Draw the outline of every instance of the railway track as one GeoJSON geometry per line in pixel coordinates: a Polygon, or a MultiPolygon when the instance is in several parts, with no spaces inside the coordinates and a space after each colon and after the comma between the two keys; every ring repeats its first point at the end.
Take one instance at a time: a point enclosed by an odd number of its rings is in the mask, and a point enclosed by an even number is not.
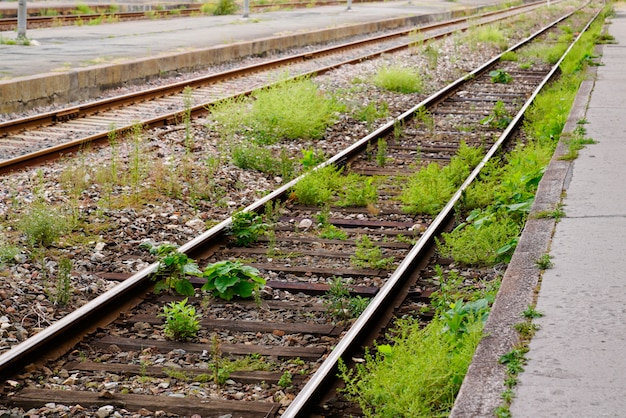
{"type": "Polygon", "coordinates": [[[436,39],[473,27],[478,24],[486,24],[532,10],[540,6],[535,3],[504,10],[429,25],[424,27],[407,29],[362,40],[278,59],[160,87],[31,116],[0,123],[0,172],[5,172],[61,156],[78,150],[86,144],[95,144],[107,141],[112,132],[124,133],[136,125],[152,127],[174,124],[182,120],[188,112],[192,117],[204,114],[210,105],[224,99],[250,94],[254,90],[267,86],[284,77],[287,70],[290,77],[321,74],[344,65],[349,65],[406,48],[417,41],[415,30],[419,30],[420,42],[436,39]]]}
{"type": "MultiPolygon", "coordinates": [[[[376,180],[377,198],[366,205],[305,205],[292,195],[296,186],[314,173],[290,182],[243,210],[264,216],[274,234],[248,246],[236,246],[228,229],[234,223],[231,217],[178,249],[199,262],[201,267],[226,260],[238,260],[258,269],[267,280],[259,301],[206,299],[198,289],[190,301],[202,314],[200,335],[190,343],[175,342],[163,337],[161,307],[183,298],[151,293],[151,276],[158,270],[158,263],[123,280],[118,286],[0,356],[0,374],[8,383],[5,402],[28,409],[51,402],[88,405],[92,408],[119,407],[131,412],[148,406],[165,414],[215,416],[230,413],[234,416],[303,416],[314,410],[334,380],[334,371],[339,358],[347,358],[375,338],[408,293],[419,299],[418,280],[428,265],[434,238],[450,224],[456,202],[487,161],[501,149],[518,126],[527,107],[542,86],[557,74],[557,67],[537,63],[524,70],[497,57],[423,101],[318,167],[316,172],[343,166],[343,171],[376,180]],[[484,156],[437,216],[412,215],[401,208],[398,186],[419,166],[435,161],[445,164],[464,142],[481,148],[484,156]],[[343,283],[352,294],[371,301],[357,320],[349,321],[329,318],[328,307],[318,295],[327,293],[335,283],[343,283]],[[233,370],[223,383],[202,384],[213,378],[219,380],[220,365],[231,364],[229,358],[256,365],[257,370],[233,370]],[[358,259],[357,251],[365,237],[379,249],[386,263],[372,263],[373,259],[358,259]],[[511,120],[495,127],[488,122],[496,103],[502,103],[511,120]],[[332,225],[345,233],[344,239],[320,238],[319,225],[332,225]],[[388,148],[385,164],[373,164],[372,157],[383,139],[388,148]],[[510,83],[495,83],[490,72],[498,70],[513,75],[510,83]],[[43,373],[31,369],[15,377],[28,363],[46,363],[43,373]],[[432,123],[415,123],[414,115],[424,115],[422,108],[432,115],[432,123]],[[92,391],[71,390],[79,381],[91,383],[92,391]],[[124,381],[140,381],[131,390],[124,381]],[[393,129],[404,122],[405,130],[393,129]],[[470,125],[472,130],[458,129],[470,125]]],[[[549,39],[548,28],[532,35],[527,42],[549,39]]],[[[511,48],[521,49],[526,41],[511,48]]],[[[193,279],[196,287],[204,281],[193,279]]]]}

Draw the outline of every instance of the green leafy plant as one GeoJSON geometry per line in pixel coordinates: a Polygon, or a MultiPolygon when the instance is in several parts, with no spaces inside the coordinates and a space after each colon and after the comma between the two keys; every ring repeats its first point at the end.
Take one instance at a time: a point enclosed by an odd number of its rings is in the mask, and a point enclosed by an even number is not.
{"type": "Polygon", "coordinates": [[[350,174],[341,178],[341,186],[338,191],[339,199],[336,203],[339,206],[366,206],[375,203],[378,199],[378,195],[376,186],[374,183],[374,178],[353,173],[350,174]]]}
{"type": "Polygon", "coordinates": [[[508,51],[504,53],[501,56],[500,60],[503,61],[510,61],[514,62],[519,60],[517,53],[514,51],[508,51]]]}
{"type": "Polygon", "coordinates": [[[416,127],[425,129],[431,132],[434,128],[434,118],[431,112],[425,107],[421,105],[414,113],[413,117],[416,123],[416,127]]]}
{"type": "Polygon", "coordinates": [[[320,238],[327,239],[341,240],[345,240],[348,238],[348,234],[344,231],[332,224],[326,224],[321,227],[319,234],[320,238]]]}
{"type": "Polygon", "coordinates": [[[230,300],[236,296],[247,298],[254,296],[259,297],[259,293],[267,281],[259,276],[259,271],[255,268],[250,266],[246,266],[239,262],[223,261],[215,263],[211,264],[205,268],[202,275],[208,281],[202,286],[202,290],[210,292],[215,296],[225,300],[230,300]]]}
{"type": "Polygon", "coordinates": [[[276,157],[277,151],[252,143],[238,145],[233,147],[231,153],[233,164],[240,168],[247,170],[254,170],[274,176],[278,175],[288,179],[293,176],[294,169],[293,164],[285,149],[281,149],[276,157]]]}
{"type": "Polygon", "coordinates": [[[522,313],[523,316],[528,319],[532,319],[542,317],[543,315],[542,313],[538,311],[532,306],[528,306],[522,313]]]}
{"type": "Polygon", "coordinates": [[[510,114],[502,101],[497,101],[491,113],[491,114],[480,120],[480,124],[486,125],[492,128],[503,129],[507,127],[512,120],[512,118],[510,114]]]}
{"type": "Polygon", "coordinates": [[[425,417],[448,416],[482,333],[482,322],[469,320],[466,324],[467,331],[456,336],[444,331],[444,323],[435,319],[423,328],[419,321],[398,321],[392,337],[392,344],[377,346],[377,351],[374,355],[367,351],[363,361],[350,370],[343,362],[339,362],[339,375],[345,383],[344,393],[348,399],[358,403],[366,417],[425,417]]]}
{"type": "Polygon", "coordinates": [[[351,297],[349,288],[344,280],[340,277],[335,277],[323,297],[324,302],[327,312],[331,318],[341,321],[358,317],[369,304],[369,300],[360,296],[351,297]]]}
{"type": "Polygon", "coordinates": [[[252,211],[247,212],[241,211],[236,211],[232,216],[232,222],[229,228],[229,234],[234,237],[234,245],[242,247],[247,247],[257,242],[260,235],[261,235],[267,231],[269,225],[265,223],[260,215],[252,211]]]}
{"type": "MultiPolygon", "coordinates": [[[[442,234],[444,240],[438,240],[438,250],[443,257],[450,257],[459,262],[469,265],[487,266],[497,264],[501,259],[502,253],[501,249],[520,233],[521,229],[517,223],[509,219],[503,219],[502,221],[496,222],[487,222],[478,226],[468,226],[464,228],[456,229],[449,233],[442,234]]],[[[507,249],[506,253],[510,255],[516,246],[507,249]]]]}
{"type": "MultiPolygon", "coordinates": [[[[376,159],[377,163],[380,167],[384,167],[386,164],[388,158],[387,156],[388,148],[387,141],[383,138],[379,138],[377,144],[377,148],[376,159]]],[[[394,132],[395,130],[395,123],[394,125],[394,132]]]]}
{"type": "Polygon", "coordinates": [[[352,265],[358,268],[385,269],[390,269],[392,266],[394,261],[394,257],[383,257],[381,248],[375,244],[365,235],[360,237],[356,241],[357,247],[355,251],[355,255],[350,259],[352,265]]]}
{"type": "Polygon", "coordinates": [[[187,296],[194,296],[194,287],[187,277],[188,275],[201,277],[202,273],[195,262],[185,254],[178,251],[176,246],[169,244],[162,244],[157,246],[149,242],[144,242],[139,247],[148,249],[150,253],[157,256],[158,260],[158,267],[151,279],[156,282],[154,290],[157,293],[167,290],[173,289],[179,294],[187,296]]]}
{"type": "Polygon", "coordinates": [[[481,299],[470,302],[465,302],[460,299],[450,304],[448,310],[442,313],[441,317],[445,325],[444,330],[454,335],[469,332],[468,325],[469,324],[479,320],[484,323],[487,318],[489,311],[489,299],[481,299]]]}
{"type": "Polygon", "coordinates": [[[292,386],[293,384],[293,377],[290,371],[287,370],[283,372],[283,373],[278,381],[278,386],[279,386],[286,389],[292,386]]]}
{"type": "Polygon", "coordinates": [[[187,152],[191,152],[194,147],[194,140],[192,130],[191,114],[194,101],[193,96],[193,92],[192,87],[188,86],[183,89],[183,103],[184,107],[183,114],[183,120],[185,131],[185,141],[184,139],[185,147],[187,152]]]}
{"type": "Polygon", "coordinates": [[[317,166],[326,160],[326,156],[323,151],[317,151],[311,148],[301,150],[302,156],[299,161],[305,170],[307,170],[317,166]]]}
{"type": "Polygon", "coordinates": [[[411,176],[408,181],[408,185],[400,195],[400,199],[404,205],[403,210],[409,213],[416,214],[422,213],[431,215],[439,212],[470,173],[473,168],[480,162],[483,152],[480,148],[470,147],[462,142],[457,153],[445,168],[436,163],[431,163],[411,176]]]}
{"type": "Polygon", "coordinates": [[[294,185],[293,190],[293,195],[302,205],[323,205],[329,203],[334,193],[342,183],[341,176],[342,169],[333,165],[329,165],[314,171],[310,172],[294,185]]]}
{"type": "Polygon", "coordinates": [[[68,233],[72,230],[74,223],[74,219],[61,208],[56,207],[42,201],[36,201],[25,213],[17,223],[17,229],[23,232],[28,242],[31,246],[36,246],[47,247],[54,243],[63,235],[68,233]]]}
{"type": "Polygon", "coordinates": [[[20,248],[16,246],[12,245],[8,243],[4,234],[0,233],[0,268],[1,268],[8,264],[13,263],[17,261],[16,257],[20,254],[20,248]]]}
{"type": "Polygon", "coordinates": [[[491,81],[494,83],[501,83],[506,84],[510,83],[513,79],[511,75],[506,72],[507,71],[500,69],[496,69],[498,70],[493,70],[489,72],[489,76],[491,77],[491,81]]]}
{"type": "Polygon", "coordinates": [[[554,219],[558,221],[566,215],[562,204],[558,203],[556,206],[553,210],[549,210],[537,212],[533,216],[538,219],[550,218],[554,219]]]}
{"type": "Polygon", "coordinates": [[[531,322],[525,321],[527,322],[521,322],[514,325],[513,328],[520,334],[521,338],[527,340],[531,339],[539,328],[539,326],[531,322]]]}
{"type": "Polygon", "coordinates": [[[387,103],[383,103],[381,106],[377,106],[375,102],[369,102],[366,106],[362,107],[356,111],[355,115],[355,119],[366,122],[368,127],[369,127],[378,119],[384,118],[388,116],[389,112],[387,103]]]}
{"type": "Polygon", "coordinates": [[[213,15],[227,15],[234,14],[238,8],[237,3],[233,0],[218,0],[214,10],[213,11],[213,15]]]}
{"type": "Polygon", "coordinates": [[[163,312],[158,315],[165,318],[164,330],[167,336],[173,339],[178,340],[185,341],[190,339],[196,337],[200,328],[200,322],[199,324],[200,315],[196,313],[195,307],[191,305],[187,305],[188,299],[177,302],[173,302],[163,307],[163,312]]]}

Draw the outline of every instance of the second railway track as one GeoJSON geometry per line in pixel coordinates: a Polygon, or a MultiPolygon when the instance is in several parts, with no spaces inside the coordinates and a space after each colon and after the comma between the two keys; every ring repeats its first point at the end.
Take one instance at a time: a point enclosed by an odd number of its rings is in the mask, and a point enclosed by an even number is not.
{"type": "Polygon", "coordinates": [[[253,91],[269,85],[288,74],[290,77],[321,74],[343,65],[353,64],[408,47],[412,44],[438,38],[482,24],[497,21],[539,7],[531,4],[484,14],[473,18],[462,18],[417,28],[411,28],[362,40],[272,60],[253,65],[121,96],[0,123],[0,172],[35,164],[43,160],[74,152],[85,145],[106,141],[111,131],[125,132],[135,124],[152,127],[174,124],[182,119],[186,110],[186,97],[190,98],[188,110],[194,117],[206,112],[208,106],[226,98],[249,94],[253,91]]]}
{"type": "MultiPolygon", "coordinates": [[[[295,416],[311,412],[330,384],[338,357],[348,356],[383,326],[393,313],[388,300],[401,287],[413,284],[429,260],[424,256],[434,238],[451,218],[452,201],[438,217],[407,214],[397,197],[406,178],[419,167],[433,161],[445,164],[463,143],[477,146],[492,156],[520,121],[522,111],[539,86],[556,73],[552,67],[538,63],[521,72],[512,64],[496,59],[403,113],[395,122],[390,122],[326,162],[344,168],[344,172],[372,176],[365,184],[375,184],[378,197],[367,207],[302,205],[291,196],[296,179],[246,209],[261,212],[272,225],[272,238],[244,248],[234,246],[225,230],[232,222],[229,218],[179,249],[204,265],[223,260],[239,260],[259,269],[268,281],[259,304],[252,301],[221,301],[204,299],[199,291],[191,301],[202,313],[202,330],[196,341],[183,344],[166,340],[158,314],[173,297],[147,294],[156,265],[132,275],[117,275],[124,282],[0,357],[0,374],[11,379],[8,389],[5,384],[6,403],[24,408],[37,407],[51,401],[137,411],[149,405],[164,414],[214,416],[230,413],[234,416],[295,416]],[[339,277],[353,294],[372,301],[356,322],[331,320],[319,293],[326,294],[334,282],[333,277],[339,277]],[[365,236],[388,262],[379,264],[354,264],[357,248],[365,236]],[[224,365],[232,365],[231,361],[248,362],[263,370],[233,370],[225,386],[205,383],[224,365]],[[14,373],[31,362],[45,362],[40,353],[66,352],[70,353],[47,364],[43,372],[30,370],[16,377],[14,373]],[[332,225],[345,233],[345,239],[320,238],[317,224],[332,225]],[[494,107],[498,104],[510,118],[506,125],[490,125],[494,107]],[[384,165],[372,163],[381,139],[389,146],[384,165]],[[489,71],[497,70],[514,75],[511,83],[494,83],[489,71]],[[86,339],[71,327],[93,331],[86,339]],[[416,113],[424,116],[421,124],[412,119],[416,113]],[[92,388],[79,391],[73,385],[92,388]],[[404,124],[404,129],[394,131],[394,127],[404,124]],[[125,314],[115,319],[118,310],[125,314]]],[[[538,42],[550,36],[537,34],[538,42]]]]}

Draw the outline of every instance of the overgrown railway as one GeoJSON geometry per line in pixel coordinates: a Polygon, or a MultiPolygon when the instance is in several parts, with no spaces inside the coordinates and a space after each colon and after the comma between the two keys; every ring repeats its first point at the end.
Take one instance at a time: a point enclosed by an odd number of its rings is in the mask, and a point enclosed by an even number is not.
{"type": "MultiPolygon", "coordinates": [[[[276,190],[177,249],[198,262],[201,269],[231,260],[256,268],[266,281],[256,301],[210,298],[200,289],[205,279],[186,277],[196,287],[188,301],[202,314],[199,335],[187,343],[166,338],[160,316],[164,307],[183,300],[183,296],[154,295],[152,277],[159,272],[159,262],[133,275],[108,273],[122,283],[0,356],[0,374],[7,382],[3,396],[5,403],[28,410],[50,402],[81,405],[85,408],[120,408],[130,412],[149,406],[168,415],[301,416],[324,411],[320,405],[334,397],[335,371],[340,357],[347,361],[378,336],[405,302],[414,310],[428,303],[433,265],[444,262],[434,255],[434,239],[454,223],[454,207],[488,160],[502,151],[515,133],[532,99],[549,80],[558,75],[557,67],[537,62],[523,69],[500,55],[440,90],[307,173],[276,190]],[[470,145],[481,152],[444,208],[429,215],[411,214],[400,196],[413,173],[435,161],[444,166],[470,145]],[[311,179],[323,172],[322,184],[332,177],[355,177],[355,183],[334,191],[330,200],[306,202],[297,186],[309,181],[308,189],[316,187],[311,179]],[[237,243],[236,224],[239,218],[263,221],[266,234],[260,239],[237,243]],[[328,305],[337,292],[357,297],[364,311],[352,319],[347,306],[328,305]],[[74,390],[79,381],[92,390],[74,390]],[[44,364],[45,369],[33,369],[29,363],[44,364]]],[[[515,52],[530,43],[552,42],[562,22],[571,17],[569,13],[510,49],[515,52]]]]}

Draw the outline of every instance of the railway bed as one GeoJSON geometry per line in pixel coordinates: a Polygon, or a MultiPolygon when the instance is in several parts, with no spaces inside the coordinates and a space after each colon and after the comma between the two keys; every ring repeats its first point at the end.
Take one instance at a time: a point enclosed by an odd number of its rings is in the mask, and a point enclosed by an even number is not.
{"type": "MultiPolygon", "coordinates": [[[[281,211],[282,215],[286,215],[287,211],[295,211],[286,216],[279,217],[276,226],[275,240],[274,244],[279,248],[283,246],[285,241],[289,243],[287,254],[293,254],[285,260],[277,260],[269,255],[267,247],[261,246],[255,253],[254,249],[248,250],[242,250],[228,246],[224,248],[225,253],[218,256],[215,250],[215,244],[212,244],[209,249],[202,249],[198,246],[197,239],[186,245],[181,248],[199,260],[202,264],[232,256],[225,252],[236,253],[240,257],[244,257],[248,263],[252,256],[252,264],[259,268],[260,271],[272,278],[271,284],[265,291],[260,305],[249,304],[246,316],[251,316],[250,312],[259,314],[265,311],[271,312],[272,299],[282,297],[283,293],[289,297],[309,299],[306,296],[306,286],[286,289],[281,289],[282,283],[288,282],[293,282],[293,276],[298,274],[298,279],[296,283],[313,278],[326,277],[333,274],[339,268],[346,269],[343,275],[344,278],[352,276],[359,277],[363,277],[367,280],[363,282],[356,281],[348,281],[350,285],[354,284],[353,292],[371,297],[371,290],[365,290],[372,284],[385,290],[388,286],[383,284],[392,279],[399,273],[392,273],[392,269],[355,269],[351,267],[345,249],[338,250],[334,248],[331,255],[328,250],[312,249],[303,249],[299,247],[297,250],[290,250],[294,243],[290,238],[285,239],[282,235],[283,233],[287,236],[295,234],[300,236],[310,234],[312,238],[316,238],[312,231],[309,231],[310,226],[301,226],[294,230],[294,224],[302,219],[310,219],[322,215],[319,208],[297,207],[294,208],[289,201],[285,201],[281,211]],[[309,266],[312,264],[318,265],[323,263],[321,261],[329,257],[334,260],[332,266],[326,273],[322,271],[316,271],[309,266]],[[294,261],[307,260],[303,267],[294,266],[294,261]],[[260,259],[268,259],[272,259],[269,264],[266,260],[262,264],[260,259]],[[254,257],[260,257],[259,261],[254,261],[254,257]],[[266,301],[268,308],[264,309],[263,307],[266,301]],[[299,293],[292,294],[295,289],[299,293]]],[[[181,350],[176,348],[172,350],[172,346],[167,342],[161,343],[162,331],[156,326],[156,322],[147,320],[147,316],[140,316],[127,322],[135,321],[129,326],[125,321],[118,321],[111,326],[117,326],[120,322],[125,323],[121,326],[131,327],[130,338],[114,339],[104,336],[100,344],[94,342],[94,347],[105,347],[109,351],[104,353],[98,352],[93,353],[93,349],[86,348],[73,351],[70,356],[73,356],[73,361],[78,358],[93,370],[99,368],[91,365],[90,361],[85,361],[85,356],[93,354],[94,355],[92,363],[100,363],[111,358],[113,354],[119,353],[118,349],[130,348],[134,353],[144,353],[145,356],[166,352],[175,354],[168,354],[169,358],[165,361],[174,359],[180,362],[183,356],[190,352],[205,357],[197,362],[206,366],[208,353],[204,351],[212,351],[223,353],[232,353],[238,355],[246,355],[267,354],[270,359],[286,357],[290,358],[293,364],[299,365],[300,369],[305,371],[314,369],[319,364],[315,357],[320,355],[325,356],[326,350],[316,351],[321,347],[329,347],[336,344],[336,341],[332,339],[332,335],[340,332],[334,325],[332,329],[326,328],[323,334],[321,328],[318,333],[311,331],[308,333],[314,336],[307,340],[308,345],[306,350],[298,351],[295,347],[288,355],[289,349],[283,352],[275,346],[264,348],[263,344],[250,348],[251,340],[248,338],[257,339],[272,340],[272,339],[280,341],[278,346],[284,345],[284,337],[289,337],[288,332],[294,331],[282,329],[277,324],[268,326],[266,322],[264,330],[254,328],[261,324],[251,325],[252,331],[244,331],[244,335],[237,332],[220,334],[220,336],[216,337],[208,335],[204,336],[203,346],[195,347],[192,345],[187,345],[188,349],[181,350]],[[147,340],[150,347],[158,347],[156,352],[151,348],[146,353],[146,340],[147,340]],[[236,347],[221,341],[237,341],[236,347]],[[302,360],[312,362],[308,366],[302,367],[302,360]],[[252,332],[252,336],[244,337],[245,332],[252,332]],[[137,339],[145,341],[136,341],[134,345],[128,341],[137,339]],[[207,350],[207,346],[212,344],[213,349],[207,350]],[[316,335],[324,335],[323,338],[316,337],[316,335]],[[311,354],[317,352],[317,354],[311,354]]],[[[371,210],[363,212],[361,211],[360,216],[354,216],[356,211],[354,209],[344,212],[342,208],[334,207],[330,207],[329,217],[327,221],[331,224],[340,227],[349,233],[354,228],[359,228],[359,237],[368,232],[374,241],[380,243],[380,246],[386,254],[394,257],[394,264],[399,259],[403,257],[395,252],[407,247],[401,241],[396,245],[386,245],[380,238],[381,234],[385,236],[393,236],[403,232],[410,233],[415,230],[415,225],[421,225],[417,230],[417,235],[413,234],[413,239],[419,239],[418,243],[427,241],[422,234],[429,236],[429,240],[433,240],[431,235],[435,233],[433,228],[425,229],[429,219],[422,219],[408,218],[397,208],[393,209],[393,199],[388,198],[380,200],[381,211],[376,210],[375,216],[371,210]],[[391,216],[391,220],[380,221],[386,216],[391,216]],[[351,220],[348,222],[342,219],[346,218],[351,220]],[[398,216],[406,218],[398,220],[398,216]],[[374,217],[378,218],[375,220],[369,220],[374,217]]],[[[422,162],[426,162],[436,160],[445,160],[450,158],[450,150],[458,148],[459,138],[464,135],[456,135],[446,136],[445,133],[453,129],[452,127],[467,124],[476,125],[477,121],[484,119],[490,112],[486,112],[487,107],[482,109],[474,103],[469,112],[460,112],[454,116],[454,123],[449,126],[444,115],[449,115],[451,112],[438,112],[436,107],[430,109],[435,119],[435,127],[442,127],[444,133],[432,135],[437,138],[445,137],[446,146],[442,147],[438,150],[433,147],[430,152],[422,155],[422,162]],[[429,154],[444,151],[443,157],[429,154]],[[465,116],[467,119],[460,119],[465,116]]],[[[382,131],[388,134],[387,142],[392,145],[390,156],[390,167],[392,161],[402,162],[404,157],[402,150],[412,147],[416,148],[424,146],[415,142],[410,143],[411,136],[423,135],[424,132],[415,133],[408,130],[403,133],[399,138],[395,135],[391,134],[393,124],[387,124],[382,131]],[[402,145],[393,148],[396,142],[402,145]]],[[[361,172],[373,169],[368,158],[361,156],[356,158],[344,153],[346,155],[334,157],[331,161],[341,162],[348,169],[353,169],[357,172],[361,172]]],[[[135,395],[137,395],[138,403],[147,402],[142,393],[136,393],[122,396],[112,392],[118,386],[110,382],[111,391],[106,390],[98,395],[99,399],[103,402],[113,403],[113,399],[123,398],[125,402],[131,402],[135,395]]],[[[515,94],[520,99],[508,101],[506,106],[510,106],[509,111],[514,112],[513,106],[517,106],[518,109],[531,94],[535,90],[532,87],[526,91],[516,89],[515,94]]],[[[406,261],[399,264],[400,270],[407,270],[409,264],[415,268],[414,274],[410,276],[416,279],[420,270],[427,266],[421,263],[421,269],[417,269],[413,261],[406,261]]],[[[225,221],[202,236],[206,238],[212,236],[219,237],[221,229],[227,226],[229,221],[225,221]]],[[[79,366],[75,363],[66,363],[69,358],[62,358],[61,363],[68,374],[71,371],[78,370],[79,366]]],[[[166,382],[161,382],[158,386],[166,392],[169,388],[172,381],[176,381],[185,380],[182,374],[175,378],[171,379],[166,382]]],[[[136,377],[140,378],[147,375],[146,366],[142,366],[141,363],[133,369],[136,377]]],[[[291,400],[290,391],[282,391],[282,395],[276,396],[277,391],[272,397],[275,401],[291,400]]],[[[336,242],[329,243],[321,240],[316,240],[315,243],[320,244],[329,244],[340,246],[354,246],[354,240],[340,243],[336,242]]],[[[491,142],[486,134],[481,136],[480,144],[489,149],[495,140],[491,142]]],[[[271,196],[258,202],[251,206],[248,210],[260,210],[266,202],[271,196]]],[[[373,142],[374,134],[363,140],[359,141],[358,149],[364,150],[366,142],[373,142]]],[[[522,80],[521,76],[516,79],[515,85],[520,87],[530,80],[538,78],[533,76],[522,80]]],[[[39,389],[33,388],[23,391],[25,399],[31,396],[36,396],[39,389]]],[[[452,95],[437,105],[445,108],[446,104],[446,100],[458,102],[462,102],[465,100],[453,97],[452,95]]],[[[142,282],[154,270],[154,266],[133,276],[143,276],[142,282]]],[[[283,376],[285,370],[289,370],[289,361],[278,366],[279,374],[283,376]]],[[[214,322],[207,322],[205,325],[209,327],[222,327],[219,329],[230,329],[224,324],[217,324],[214,322]]],[[[268,403],[264,407],[271,412],[276,412],[281,406],[268,403]]],[[[481,87],[490,86],[489,95],[496,95],[499,93],[491,88],[493,83],[483,82],[481,87]]],[[[324,290],[324,282],[329,283],[324,280],[313,280],[313,283],[322,282],[322,287],[317,286],[315,292],[319,293],[324,290]]],[[[192,364],[198,359],[192,355],[184,358],[184,362],[192,364]]],[[[475,85],[481,86],[481,77],[488,77],[484,74],[480,75],[477,73],[476,80],[473,80],[475,85]]],[[[401,173],[389,167],[384,168],[395,175],[405,175],[409,173],[401,173]]],[[[283,186],[283,190],[272,193],[278,197],[283,196],[288,189],[283,186]]],[[[236,406],[221,404],[221,410],[227,409],[235,411],[236,406]]],[[[512,94],[512,88],[509,86],[503,87],[499,92],[505,91],[508,95],[512,94]]],[[[97,331],[94,336],[95,341],[105,333],[102,329],[97,331]]],[[[201,309],[207,309],[207,312],[213,308],[212,303],[205,307],[200,301],[201,309]]],[[[170,408],[176,401],[170,399],[163,404],[170,408]]],[[[271,379],[266,375],[267,379],[261,382],[275,381],[277,376],[275,373],[271,379]]],[[[449,220],[449,215],[444,216],[448,221],[439,220],[439,216],[434,222],[447,223],[449,220]]],[[[67,384],[71,384],[72,380],[72,374],[63,381],[67,384]]],[[[52,376],[51,385],[63,383],[56,379],[52,376]]],[[[229,306],[229,310],[235,308],[240,308],[236,302],[233,305],[229,306]]],[[[134,280],[132,276],[123,282],[124,284],[129,283],[134,280]]],[[[483,127],[486,132],[492,132],[495,128],[483,127]]],[[[250,380],[254,381],[254,377],[241,377],[242,380],[250,380]]],[[[167,300],[159,300],[156,306],[161,306],[167,300]]],[[[154,316],[155,310],[150,313],[150,309],[148,306],[148,316],[154,316]]],[[[309,302],[295,304],[298,306],[312,304],[309,302]]],[[[342,351],[336,349],[331,352],[331,358],[338,351],[342,351]]],[[[111,378],[104,376],[103,385],[111,378]]],[[[495,99],[491,96],[486,101],[490,103],[495,99]]],[[[318,300],[312,305],[324,305],[318,300]]],[[[117,332],[111,331],[112,334],[125,334],[121,331],[117,332]]],[[[181,401],[180,408],[184,408],[185,401],[181,401]]],[[[311,319],[316,316],[308,314],[306,317],[311,319]]],[[[292,337],[290,341],[297,340],[299,337],[292,337]]],[[[287,416],[292,408],[290,407],[286,412],[287,416]]],[[[48,394],[43,397],[50,397],[50,392],[45,392],[48,394]]],[[[356,327],[361,318],[353,325],[356,327]]],[[[218,239],[224,242],[224,236],[218,239]]],[[[378,306],[370,309],[372,310],[379,309],[378,306]]],[[[392,313],[388,313],[386,317],[388,319],[392,313]]],[[[159,371],[155,371],[155,373],[163,373],[163,370],[159,371]]],[[[185,409],[178,409],[184,414],[185,409]]],[[[87,372],[81,369],[81,373],[87,373],[87,372]]],[[[19,394],[13,399],[19,399],[19,394]]],[[[378,190],[386,189],[386,187],[382,187],[378,190]]],[[[220,309],[218,302],[216,309],[220,309]]],[[[407,166],[402,163],[398,166],[407,166]]],[[[393,190],[393,181],[390,186],[393,190]]],[[[439,224],[438,229],[444,226],[439,224]]],[[[195,413],[199,411],[196,406],[195,413]]],[[[410,291],[405,288],[405,293],[410,291]]],[[[374,296],[375,301],[379,296],[374,296]]],[[[298,378],[293,381],[298,383],[298,378]]],[[[84,396],[95,396],[86,394],[84,396]]],[[[298,404],[297,399],[294,404],[298,404]]],[[[152,405],[156,405],[154,400],[152,405]]],[[[495,137],[499,136],[496,132],[495,137]]],[[[280,377],[276,382],[279,383],[280,377]]],[[[79,378],[79,375],[73,378],[79,378]]],[[[307,245],[311,245],[310,241],[307,245]]],[[[281,308],[273,308],[279,310],[281,308]]],[[[172,376],[174,372],[170,372],[172,376]]]]}

